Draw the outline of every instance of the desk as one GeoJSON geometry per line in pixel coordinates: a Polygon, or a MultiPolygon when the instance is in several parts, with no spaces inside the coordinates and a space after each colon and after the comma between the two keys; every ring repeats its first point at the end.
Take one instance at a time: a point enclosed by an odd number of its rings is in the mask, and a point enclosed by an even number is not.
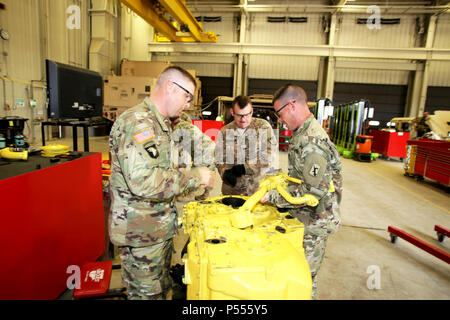
{"type": "Polygon", "coordinates": [[[42,122],[41,127],[42,141],[42,145],[45,146],[45,129],[44,131],[45,126],[72,126],[73,142],[73,150],[78,152],[77,131],[78,126],[83,128],[84,147],[84,151],[87,152],[89,151],[89,140],[88,127],[110,126],[110,122],[106,120],[100,121],[93,121],[89,120],[85,121],[72,121],[59,120],[55,121],[50,121],[42,122]]]}
{"type": "Polygon", "coordinates": [[[50,162],[50,158],[45,158],[39,155],[31,155],[27,161],[7,161],[0,158],[0,163],[9,163],[0,167],[0,186],[2,203],[0,231],[0,289],[0,300],[9,299],[55,299],[67,289],[66,281],[73,273],[67,273],[68,266],[81,266],[86,262],[93,262],[105,252],[104,213],[103,209],[101,163],[101,153],[80,153],[80,158],[72,160],[63,157],[58,163],[50,162]]]}

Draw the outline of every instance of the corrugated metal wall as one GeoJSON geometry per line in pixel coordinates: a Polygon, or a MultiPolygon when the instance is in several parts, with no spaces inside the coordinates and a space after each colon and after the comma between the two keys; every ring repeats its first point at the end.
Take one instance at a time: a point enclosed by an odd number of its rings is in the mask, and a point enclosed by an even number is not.
{"type": "Polygon", "coordinates": [[[5,53],[0,56],[0,62],[1,76],[5,77],[0,86],[0,116],[18,116],[30,119],[24,133],[28,138],[28,142],[40,142],[40,123],[33,123],[32,119],[41,118],[46,120],[45,62],[45,58],[86,68],[88,59],[88,48],[90,36],[88,9],[89,1],[75,0],[2,0],[7,9],[0,11],[0,26],[10,33],[10,40],[0,40],[0,50],[5,53]],[[80,6],[81,29],[69,30],[66,26],[67,18],[71,15],[66,13],[66,9],[71,5],[80,6]],[[32,109],[28,101],[33,97],[37,102],[36,108],[32,109]],[[5,110],[4,103],[10,105],[10,111],[5,110]],[[21,100],[24,100],[24,107],[19,106],[21,100]]]}
{"type": "MultiPolygon", "coordinates": [[[[409,71],[389,70],[358,69],[353,69],[337,68],[335,72],[335,82],[360,83],[385,84],[400,85],[404,85],[408,83],[409,71]]],[[[343,58],[338,58],[337,61],[374,62],[409,62],[405,60],[379,59],[365,59],[343,58]]]]}
{"type": "MultiPolygon", "coordinates": [[[[321,14],[306,14],[253,13],[249,16],[251,21],[247,35],[247,42],[258,44],[290,44],[321,45],[327,43],[327,35],[322,31],[321,14]],[[284,16],[305,16],[309,19],[307,23],[267,23],[267,16],[279,17],[284,16]]],[[[381,25],[381,29],[370,29],[365,25],[356,24],[357,18],[368,18],[369,14],[342,14],[338,18],[336,45],[341,46],[401,48],[413,48],[416,40],[416,21],[417,15],[382,15],[382,18],[401,18],[401,23],[397,25],[381,25]]],[[[251,55],[248,60],[248,78],[285,79],[291,79],[317,81],[320,58],[316,57],[306,57],[259,55],[251,55]]],[[[384,70],[349,69],[336,69],[335,82],[386,84],[403,85],[408,83],[409,71],[384,70]]],[[[450,86],[450,62],[431,62],[429,80],[431,86],[450,86]]],[[[204,24],[206,30],[210,30],[222,35],[219,42],[225,43],[234,41],[237,36],[237,29],[224,14],[220,14],[223,18],[223,22],[217,23],[204,24]]],[[[435,48],[450,48],[450,18],[447,14],[439,17],[435,40],[435,48]]],[[[228,76],[232,73],[228,66],[220,65],[186,64],[186,67],[197,69],[202,76],[228,76]]],[[[405,60],[362,59],[338,58],[346,61],[409,62],[405,60]]],[[[196,13],[195,15],[205,15],[205,13],[196,13]]]]}
{"type": "Polygon", "coordinates": [[[203,63],[199,64],[195,63],[173,63],[187,69],[197,70],[196,71],[197,76],[208,77],[233,77],[233,71],[234,67],[230,64],[209,64],[203,63]]]}
{"type": "Polygon", "coordinates": [[[121,26],[121,59],[125,59],[137,61],[145,61],[149,60],[150,55],[148,51],[148,43],[153,41],[154,31],[152,26],[124,5],[122,5],[121,26]]]}
{"type": "Polygon", "coordinates": [[[47,30],[47,56],[49,59],[85,68],[88,66],[88,54],[87,54],[90,37],[90,32],[88,10],[88,1],[74,0],[42,0],[34,2],[43,2],[45,10],[43,13],[45,15],[47,24],[46,28],[47,30]],[[76,5],[80,7],[81,29],[71,29],[67,28],[66,23],[70,15],[66,13],[67,8],[72,5],[76,5]]]}
{"type": "MultiPolygon", "coordinates": [[[[338,22],[338,27],[336,46],[370,47],[403,48],[407,48],[414,47],[416,32],[415,34],[416,15],[407,15],[401,16],[395,15],[382,15],[382,18],[400,18],[400,24],[396,25],[381,25],[381,29],[370,29],[364,24],[356,24],[357,18],[368,18],[367,14],[346,14],[339,17],[338,22]]],[[[340,69],[336,69],[335,78],[335,82],[363,83],[403,85],[408,83],[409,71],[403,71],[378,70],[356,69],[340,69]]],[[[383,62],[387,61],[394,62],[409,62],[405,60],[364,59],[340,58],[337,60],[383,62]]]]}
{"type": "MultiPolygon", "coordinates": [[[[322,31],[322,17],[328,14],[274,13],[250,13],[250,21],[247,32],[247,43],[262,44],[279,44],[322,45],[327,44],[328,34],[322,31]],[[267,16],[279,17],[284,16],[304,16],[308,18],[308,23],[267,23],[267,16]]],[[[365,25],[356,24],[357,18],[369,18],[370,14],[338,14],[336,45],[348,47],[363,47],[410,48],[414,47],[418,36],[416,32],[416,18],[422,15],[397,15],[382,14],[381,18],[400,18],[401,22],[397,25],[381,25],[381,29],[370,29],[365,25]]],[[[282,56],[268,55],[250,55],[248,59],[248,77],[263,79],[283,79],[317,81],[318,75],[320,58],[316,57],[282,56]]],[[[335,82],[404,85],[408,83],[409,71],[353,69],[346,69],[338,68],[335,74],[335,82]]],[[[221,35],[219,43],[228,43],[237,41],[238,31],[236,17],[229,13],[203,13],[195,12],[194,16],[207,15],[222,15],[222,23],[204,23],[204,29],[209,30],[221,35]]],[[[429,79],[430,85],[441,86],[448,86],[450,82],[450,62],[431,62],[429,79]]],[[[196,69],[201,76],[232,76],[232,67],[228,65],[212,64],[197,64],[191,63],[182,65],[192,69],[196,69]]],[[[436,33],[435,47],[449,48],[450,15],[443,15],[439,18],[436,33]]],[[[375,60],[353,59],[359,61],[383,62],[387,60],[379,59],[375,60]]],[[[391,62],[410,62],[406,60],[388,60],[391,62]]],[[[344,60],[353,60],[350,58],[338,58],[344,60]]]]}
{"type": "MultiPolygon", "coordinates": [[[[195,12],[194,17],[221,17],[221,22],[208,22],[202,21],[202,27],[205,32],[210,31],[214,32],[219,38],[218,43],[230,43],[237,42],[238,38],[237,27],[237,22],[235,14],[231,13],[220,13],[220,14],[208,12],[195,12]]],[[[204,63],[175,63],[183,68],[196,70],[197,76],[208,77],[233,77],[234,67],[232,64],[204,63]]],[[[207,56],[221,56],[218,54],[210,54],[207,56]]],[[[194,56],[197,54],[190,54],[190,56],[194,56]]]]}
{"type": "MultiPolygon", "coordinates": [[[[429,80],[429,86],[450,86],[450,62],[446,61],[430,61],[429,80]]],[[[438,18],[437,22],[435,39],[434,43],[434,47],[439,48],[450,48],[450,15],[443,15],[438,18]]]]}
{"type": "MultiPolygon", "coordinates": [[[[271,23],[267,22],[267,16],[276,17],[302,17],[306,15],[298,14],[270,14],[256,13],[251,15],[251,22],[247,37],[247,42],[251,43],[260,44],[315,45],[321,45],[326,44],[327,39],[321,28],[321,15],[317,14],[307,14],[308,23],[271,23]]],[[[312,80],[317,80],[320,57],[314,57],[285,56],[263,55],[254,55],[249,57],[249,78],[270,79],[312,80]]]]}
{"type": "Polygon", "coordinates": [[[356,21],[359,18],[369,18],[368,14],[346,14],[340,16],[338,26],[337,45],[344,46],[369,47],[404,48],[414,47],[416,15],[381,15],[381,18],[400,18],[400,24],[392,25],[381,25],[381,29],[370,29],[364,24],[357,24],[356,21]]]}
{"type": "Polygon", "coordinates": [[[92,8],[89,15],[91,20],[91,41],[89,49],[89,69],[96,71],[105,76],[113,73],[117,74],[119,71],[119,65],[121,52],[120,49],[120,15],[121,13],[119,0],[89,0],[92,4],[92,8]]]}

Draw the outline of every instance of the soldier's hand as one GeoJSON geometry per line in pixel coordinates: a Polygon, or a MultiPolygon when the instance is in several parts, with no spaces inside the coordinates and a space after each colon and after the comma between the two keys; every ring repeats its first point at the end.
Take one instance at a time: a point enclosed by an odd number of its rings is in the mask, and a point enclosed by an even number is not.
{"type": "Polygon", "coordinates": [[[198,170],[200,177],[200,183],[202,186],[213,187],[214,183],[215,174],[213,171],[206,167],[197,167],[196,169],[198,170]]]}
{"type": "Polygon", "coordinates": [[[242,165],[236,165],[231,168],[231,169],[233,173],[236,177],[240,177],[246,173],[245,166],[241,164],[242,165]]]}
{"type": "Polygon", "coordinates": [[[261,198],[260,202],[262,203],[265,203],[269,201],[269,192],[268,192],[261,198]]]}
{"type": "Polygon", "coordinates": [[[237,179],[235,175],[233,174],[232,169],[228,169],[227,171],[226,169],[223,175],[222,180],[229,185],[233,187],[236,185],[237,181],[237,179]]]}

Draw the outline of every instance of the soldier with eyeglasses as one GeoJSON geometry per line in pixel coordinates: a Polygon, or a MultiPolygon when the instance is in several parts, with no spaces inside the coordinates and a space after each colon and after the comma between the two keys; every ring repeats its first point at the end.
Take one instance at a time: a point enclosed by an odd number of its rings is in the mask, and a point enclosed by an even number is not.
{"type": "Polygon", "coordinates": [[[165,299],[171,288],[171,280],[169,273],[174,238],[177,228],[177,215],[175,200],[177,196],[195,192],[200,188],[211,188],[214,184],[214,172],[205,166],[182,168],[177,166],[174,160],[176,151],[171,122],[179,118],[183,110],[189,106],[196,86],[195,79],[185,70],[176,66],[170,66],[160,74],[150,96],[141,103],[125,111],[115,122],[110,132],[111,172],[110,180],[111,194],[111,210],[109,220],[109,232],[112,243],[117,246],[122,262],[122,279],[127,289],[129,299],[165,299]]]}
{"type": "Polygon", "coordinates": [[[215,154],[216,160],[216,166],[222,179],[222,195],[251,195],[258,189],[260,180],[269,172],[275,172],[278,168],[278,142],[271,126],[265,119],[253,118],[253,107],[250,98],[246,96],[240,95],[233,100],[230,112],[234,120],[221,129],[217,139],[217,145],[215,154]]]}
{"type": "Polygon", "coordinates": [[[303,242],[305,253],[310,269],[313,282],[312,299],[317,298],[317,275],[324,257],[328,236],[336,232],[339,228],[341,219],[339,208],[342,196],[342,168],[339,153],[325,131],[310,111],[307,104],[307,95],[301,87],[293,84],[287,84],[276,91],[273,100],[274,110],[281,123],[286,125],[288,129],[293,131],[290,141],[288,157],[289,161],[289,176],[302,180],[303,184],[293,184],[288,186],[289,193],[296,198],[309,194],[314,195],[320,202],[315,208],[304,205],[293,205],[289,203],[275,190],[269,191],[260,202],[270,202],[281,208],[288,208],[293,215],[305,225],[305,230],[303,242]]]}

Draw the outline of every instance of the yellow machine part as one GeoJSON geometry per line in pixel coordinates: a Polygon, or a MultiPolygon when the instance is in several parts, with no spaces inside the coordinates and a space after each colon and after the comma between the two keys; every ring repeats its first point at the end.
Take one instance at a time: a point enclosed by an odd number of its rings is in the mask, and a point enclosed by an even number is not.
{"type": "Polygon", "coordinates": [[[8,147],[0,150],[0,157],[7,159],[26,160],[28,159],[28,151],[17,152],[12,148],[8,147]]]}
{"type": "Polygon", "coordinates": [[[45,157],[54,157],[60,155],[65,155],[69,154],[69,146],[65,145],[57,144],[52,144],[50,145],[41,147],[42,150],[41,155],[45,157]]]}
{"type": "Polygon", "coordinates": [[[414,174],[415,164],[415,160],[417,152],[417,145],[407,145],[407,154],[404,165],[405,173],[413,175],[414,174]]]}
{"type": "MultiPolygon", "coordinates": [[[[311,299],[312,285],[310,270],[304,252],[303,245],[304,225],[288,212],[280,212],[274,205],[258,203],[269,187],[268,184],[286,180],[287,174],[270,176],[265,179],[266,187],[261,183],[261,189],[251,197],[237,196],[225,196],[208,199],[204,201],[188,203],[184,208],[184,214],[182,219],[184,231],[191,236],[187,249],[187,256],[184,260],[185,268],[184,282],[187,286],[187,300],[214,300],[219,299],[228,300],[235,299],[268,300],[311,299]]],[[[310,195],[301,201],[318,201],[310,195]]]]}

